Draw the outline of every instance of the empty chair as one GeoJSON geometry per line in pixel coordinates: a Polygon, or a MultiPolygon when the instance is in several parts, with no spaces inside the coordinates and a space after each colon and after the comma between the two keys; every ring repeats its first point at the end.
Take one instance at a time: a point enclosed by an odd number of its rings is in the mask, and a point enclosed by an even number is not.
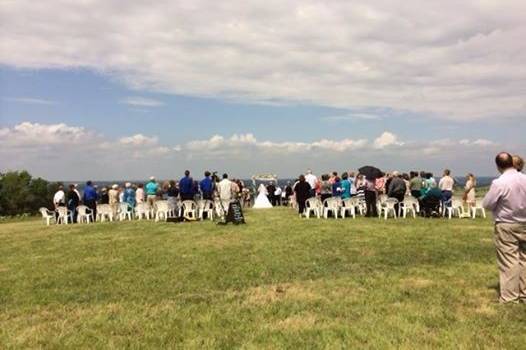
{"type": "Polygon", "coordinates": [[[321,217],[321,213],[323,205],[319,199],[314,197],[312,198],[308,198],[305,203],[305,209],[304,213],[307,218],[310,218],[310,214],[313,213],[318,219],[321,217]]]}
{"type": "Polygon", "coordinates": [[[119,216],[119,220],[123,221],[127,219],[131,221],[132,219],[132,215],[133,209],[128,203],[122,202],[123,203],[119,203],[119,208],[118,212],[119,216]]]}
{"type": "Polygon", "coordinates": [[[397,216],[397,213],[395,207],[397,203],[398,205],[398,200],[395,198],[387,198],[384,203],[380,205],[380,209],[379,216],[380,218],[383,214],[385,221],[388,217],[391,212],[393,216],[396,220],[397,216]]]}
{"type": "Polygon", "coordinates": [[[335,219],[336,218],[337,219],[342,206],[341,198],[337,197],[330,197],[332,198],[327,198],[323,203],[323,215],[325,219],[329,219],[328,218],[329,213],[332,213],[335,219]]]}
{"type": "Polygon", "coordinates": [[[465,212],[464,206],[462,200],[456,198],[452,198],[451,202],[451,206],[446,208],[447,214],[449,219],[450,219],[454,216],[458,216],[458,218],[469,217],[471,216],[465,212]]]}
{"type": "Polygon", "coordinates": [[[44,207],[42,207],[38,210],[41,214],[44,222],[45,220],[48,227],[52,221],[55,222],[55,213],[52,211],[51,211],[44,207]]]}
{"type": "Polygon", "coordinates": [[[357,199],[355,198],[348,198],[342,201],[342,203],[341,214],[342,218],[345,218],[347,213],[349,213],[354,219],[356,216],[356,207],[357,207],[359,203],[357,199]]]}
{"type": "Polygon", "coordinates": [[[400,211],[399,216],[406,218],[408,212],[412,212],[413,218],[416,218],[416,215],[419,211],[419,203],[417,199],[413,197],[409,196],[406,196],[400,206],[400,211]]]}
{"type": "Polygon", "coordinates": [[[101,204],[97,206],[97,220],[104,222],[107,217],[109,221],[113,221],[113,208],[108,204],[101,204]]]}
{"type": "Polygon", "coordinates": [[[477,213],[478,212],[480,212],[481,213],[483,218],[486,218],[485,208],[482,205],[482,201],[477,199],[475,205],[470,208],[473,220],[474,218],[475,220],[477,213]]]}
{"type": "Polygon", "coordinates": [[[86,222],[87,223],[94,222],[93,211],[85,205],[81,205],[77,207],[77,222],[80,223],[86,222]]]}
{"type": "Polygon", "coordinates": [[[189,220],[197,220],[198,213],[197,206],[196,202],[192,200],[184,200],[182,203],[182,213],[183,217],[189,220]]]}
{"type": "Polygon", "coordinates": [[[143,217],[148,220],[150,219],[151,215],[151,210],[150,206],[146,203],[138,203],[135,208],[135,213],[136,217],[140,220],[142,220],[143,217]]]}
{"type": "Polygon", "coordinates": [[[58,224],[62,223],[63,224],[68,224],[68,221],[73,221],[72,218],[72,212],[65,207],[60,206],[56,208],[56,212],[58,213],[56,220],[57,225],[58,224]]]}
{"type": "Polygon", "coordinates": [[[168,219],[170,211],[170,207],[168,201],[164,200],[160,200],[155,202],[155,220],[156,222],[162,219],[165,221],[168,219]]]}
{"type": "Polygon", "coordinates": [[[171,201],[169,199],[168,203],[169,213],[169,217],[175,217],[180,216],[180,214],[178,208],[180,207],[179,200],[171,201]]]}
{"type": "Polygon", "coordinates": [[[199,203],[199,218],[204,221],[204,213],[208,219],[212,221],[213,220],[214,212],[214,204],[215,203],[210,200],[201,200],[199,203]]]}

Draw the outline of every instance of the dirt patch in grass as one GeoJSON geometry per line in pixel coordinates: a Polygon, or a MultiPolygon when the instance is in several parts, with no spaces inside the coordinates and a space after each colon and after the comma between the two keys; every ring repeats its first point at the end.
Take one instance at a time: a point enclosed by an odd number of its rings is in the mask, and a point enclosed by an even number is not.
{"type": "Polygon", "coordinates": [[[305,285],[299,284],[279,284],[275,285],[267,285],[248,289],[247,294],[246,303],[254,305],[264,305],[283,300],[308,301],[314,301],[324,298],[321,294],[315,292],[305,285]]]}

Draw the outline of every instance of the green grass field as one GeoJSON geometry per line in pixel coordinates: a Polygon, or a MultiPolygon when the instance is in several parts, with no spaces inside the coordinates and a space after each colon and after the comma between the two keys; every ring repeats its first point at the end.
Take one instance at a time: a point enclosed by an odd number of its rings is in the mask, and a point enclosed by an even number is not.
{"type": "Polygon", "coordinates": [[[291,209],[274,209],[267,211],[246,211],[247,226],[218,226],[211,222],[178,224],[146,222],[111,223],[46,227],[39,221],[9,222],[0,225],[0,348],[248,348],[430,348],[524,348],[526,343],[526,305],[501,305],[497,303],[497,275],[491,220],[471,220],[411,219],[385,222],[377,219],[301,220],[291,209]]]}

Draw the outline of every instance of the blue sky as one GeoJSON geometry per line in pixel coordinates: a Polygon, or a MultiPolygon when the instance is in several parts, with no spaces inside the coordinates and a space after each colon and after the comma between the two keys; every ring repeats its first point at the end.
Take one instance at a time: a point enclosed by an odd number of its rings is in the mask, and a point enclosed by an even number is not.
{"type": "Polygon", "coordinates": [[[381,1],[363,2],[353,8],[341,3],[330,5],[317,1],[274,3],[262,8],[240,2],[240,9],[200,0],[191,9],[183,2],[161,2],[153,9],[140,0],[121,13],[113,1],[88,4],[49,1],[48,6],[33,6],[27,1],[2,4],[0,18],[7,24],[0,57],[0,170],[25,168],[40,176],[56,179],[171,177],[177,177],[186,167],[198,172],[211,167],[245,177],[257,172],[269,171],[290,177],[311,167],[317,172],[354,169],[368,162],[389,169],[427,168],[437,173],[448,166],[458,173],[472,171],[485,176],[494,174],[492,156],[503,148],[515,153],[525,153],[523,131],[526,125],[523,81],[526,73],[524,44],[514,39],[526,33],[524,23],[513,12],[525,8],[519,2],[510,2],[507,9],[481,4],[457,5],[447,0],[432,13],[413,11],[411,7],[387,5],[381,1]],[[63,14],[57,21],[45,21],[54,10],[63,14]],[[90,24],[78,14],[89,13],[98,19],[90,24]],[[174,13],[174,26],[167,23],[169,13],[174,13]],[[456,13],[462,7],[467,20],[456,13]],[[324,26],[324,31],[312,31],[312,27],[324,26]],[[135,26],[116,26],[119,21],[135,26]],[[453,25],[444,27],[445,18],[453,25]]]}

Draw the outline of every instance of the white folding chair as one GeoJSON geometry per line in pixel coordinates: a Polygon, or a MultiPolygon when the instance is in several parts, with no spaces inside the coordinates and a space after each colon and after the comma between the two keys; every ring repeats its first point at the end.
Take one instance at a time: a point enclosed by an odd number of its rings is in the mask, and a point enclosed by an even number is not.
{"type": "Polygon", "coordinates": [[[472,218],[475,219],[477,214],[477,212],[479,212],[481,213],[483,218],[486,218],[485,208],[483,207],[482,202],[483,201],[478,200],[477,199],[475,204],[471,209],[472,218]]]}
{"type": "Polygon", "coordinates": [[[314,198],[309,198],[306,200],[304,213],[306,217],[306,218],[310,218],[310,214],[313,213],[319,219],[321,216],[321,209],[322,205],[320,200],[317,198],[312,197],[314,198]]]}
{"type": "Polygon", "coordinates": [[[189,220],[197,220],[198,213],[197,206],[196,202],[192,200],[186,200],[182,202],[182,209],[183,217],[189,220]]]}
{"type": "Polygon", "coordinates": [[[55,213],[52,211],[51,211],[44,207],[41,207],[39,210],[40,214],[41,213],[43,221],[45,221],[47,225],[48,227],[52,221],[55,222],[55,213]]]}
{"type": "Polygon", "coordinates": [[[387,198],[383,204],[384,205],[380,205],[380,211],[379,216],[380,218],[383,214],[385,221],[388,217],[391,212],[393,216],[396,220],[397,216],[397,213],[395,209],[396,204],[398,204],[398,200],[395,198],[387,198]]]}
{"type": "Polygon", "coordinates": [[[119,220],[122,221],[126,220],[127,219],[131,221],[132,219],[132,215],[133,209],[128,203],[124,202],[120,203],[119,204],[119,211],[118,209],[119,215],[119,220]]]}
{"type": "Polygon", "coordinates": [[[356,199],[352,198],[347,198],[342,201],[341,215],[343,219],[344,218],[345,218],[348,211],[353,218],[353,219],[356,218],[356,207],[358,206],[358,202],[356,199]]]}
{"type": "Polygon", "coordinates": [[[113,221],[113,208],[108,204],[101,204],[97,206],[97,218],[100,222],[104,222],[107,217],[110,222],[113,221]]]}
{"type": "Polygon", "coordinates": [[[170,209],[170,208],[169,204],[167,200],[159,200],[155,202],[155,221],[157,222],[162,219],[166,221],[169,215],[170,209]]]}
{"type": "Polygon", "coordinates": [[[81,205],[77,207],[77,222],[80,223],[86,222],[88,224],[94,221],[93,214],[93,210],[84,205],[81,205]]]}
{"type": "Polygon", "coordinates": [[[213,221],[214,211],[214,203],[210,200],[202,200],[200,201],[199,202],[199,217],[202,221],[204,218],[204,214],[206,213],[207,218],[212,221],[213,221]]]}
{"type": "Polygon", "coordinates": [[[403,201],[404,202],[400,203],[399,210],[402,212],[398,215],[406,219],[408,212],[412,212],[413,218],[416,218],[416,215],[419,211],[419,203],[417,199],[413,197],[407,196],[406,196],[403,201]]]}
{"type": "Polygon", "coordinates": [[[56,223],[59,224],[68,224],[68,221],[73,221],[72,218],[72,213],[71,211],[66,208],[68,207],[66,207],[61,206],[56,208],[56,213],[57,211],[58,215],[56,219],[56,223]]]}
{"type": "Polygon", "coordinates": [[[151,216],[151,209],[148,203],[138,203],[135,208],[135,216],[140,220],[142,220],[143,216],[146,220],[149,220],[151,216]]]}
{"type": "Polygon", "coordinates": [[[329,219],[328,218],[329,213],[332,213],[335,219],[337,219],[339,215],[339,213],[341,209],[341,198],[337,197],[330,197],[332,198],[327,198],[323,203],[323,215],[325,219],[329,219]]]}
{"type": "Polygon", "coordinates": [[[465,211],[463,203],[463,201],[459,199],[455,198],[454,197],[451,201],[451,206],[446,208],[448,217],[448,219],[450,219],[454,216],[458,216],[458,218],[472,217],[471,216],[471,215],[465,211]]]}

